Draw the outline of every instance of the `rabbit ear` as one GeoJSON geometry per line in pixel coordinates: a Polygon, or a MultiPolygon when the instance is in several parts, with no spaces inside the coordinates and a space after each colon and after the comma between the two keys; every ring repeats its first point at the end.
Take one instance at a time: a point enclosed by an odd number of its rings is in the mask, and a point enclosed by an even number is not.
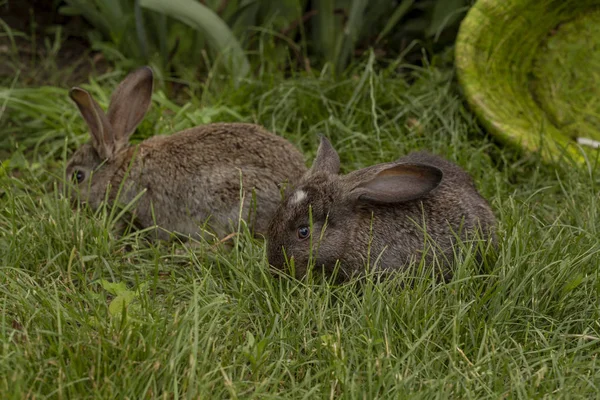
{"type": "Polygon", "coordinates": [[[317,154],[310,171],[314,172],[318,171],[327,172],[331,174],[339,174],[340,162],[339,156],[327,138],[321,135],[321,139],[317,154]]]}
{"type": "Polygon", "coordinates": [[[350,192],[350,196],[353,201],[364,203],[384,203],[391,204],[404,202],[417,199],[422,197],[437,187],[441,182],[443,175],[441,170],[432,166],[421,164],[407,164],[401,163],[386,168],[379,171],[374,175],[370,175],[368,179],[362,182],[358,185],[350,192]]]}
{"type": "Polygon", "coordinates": [[[130,136],[144,117],[150,105],[153,88],[153,73],[150,67],[145,66],[136,70],[131,73],[121,82],[112,95],[110,105],[108,111],[108,119],[113,127],[116,142],[120,146],[126,145],[130,136]]]}
{"type": "Polygon", "coordinates": [[[104,159],[110,159],[114,155],[115,147],[115,143],[112,128],[104,112],[98,104],[87,91],[78,87],[75,87],[70,90],[69,95],[72,100],[76,103],[81,114],[89,127],[92,139],[92,143],[94,148],[100,157],[104,159]]]}

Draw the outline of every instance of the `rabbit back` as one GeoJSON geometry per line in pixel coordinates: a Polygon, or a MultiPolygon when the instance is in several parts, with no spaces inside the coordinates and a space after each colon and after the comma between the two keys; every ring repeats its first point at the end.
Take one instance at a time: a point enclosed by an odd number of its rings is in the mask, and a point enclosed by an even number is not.
{"type": "MultiPolygon", "coordinates": [[[[427,152],[415,152],[400,158],[396,162],[432,166],[438,168],[443,174],[441,181],[435,189],[416,200],[387,205],[356,209],[356,217],[353,228],[354,236],[348,243],[349,247],[354,247],[354,243],[360,243],[361,248],[370,248],[370,255],[362,254],[348,265],[355,271],[346,271],[352,273],[361,269],[367,259],[378,260],[376,268],[383,271],[402,269],[411,262],[418,262],[424,255],[427,262],[431,262],[436,259],[446,275],[449,267],[455,257],[457,239],[469,241],[479,234],[484,238],[490,238],[495,244],[495,218],[487,201],[479,194],[470,175],[457,165],[440,157],[427,152]]],[[[359,170],[342,177],[347,191],[358,180],[365,170],[359,170]]]]}
{"type": "MultiPolygon", "coordinates": [[[[467,229],[473,229],[479,224],[484,234],[489,235],[495,241],[494,227],[495,223],[495,217],[487,201],[476,188],[473,178],[463,169],[457,165],[439,156],[424,151],[411,153],[401,158],[398,161],[410,163],[416,163],[434,166],[440,169],[443,173],[443,178],[438,188],[430,195],[436,197],[439,202],[444,202],[444,204],[452,204],[452,198],[458,201],[458,209],[462,211],[460,216],[453,214],[447,214],[448,217],[459,217],[461,221],[455,220],[451,222],[451,225],[456,226],[464,221],[467,225],[467,229]]],[[[440,203],[438,207],[443,207],[440,203]]]]}
{"type": "Polygon", "coordinates": [[[121,200],[128,203],[142,190],[146,190],[134,209],[136,222],[143,227],[157,225],[167,230],[189,235],[198,234],[198,227],[206,221],[215,234],[221,236],[232,230],[240,215],[251,224],[256,233],[264,233],[270,217],[280,200],[279,185],[289,180],[298,179],[306,170],[302,154],[289,142],[257,125],[236,123],[218,123],[193,128],[168,136],[154,136],[139,144],[128,149],[124,154],[121,171],[128,167],[127,161],[131,156],[134,160],[127,175],[121,200]]]}

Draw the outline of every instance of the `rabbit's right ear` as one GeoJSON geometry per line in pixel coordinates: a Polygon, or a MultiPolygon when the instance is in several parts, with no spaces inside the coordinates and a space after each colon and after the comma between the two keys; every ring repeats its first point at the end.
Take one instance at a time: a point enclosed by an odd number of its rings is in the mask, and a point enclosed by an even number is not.
{"type": "Polygon", "coordinates": [[[143,119],[151,103],[151,98],[153,90],[153,73],[150,67],[145,66],[138,69],[129,74],[119,85],[115,90],[111,97],[110,105],[108,111],[108,119],[113,129],[117,146],[125,146],[129,140],[129,136],[133,133],[138,125],[143,119]]]}
{"type": "Polygon", "coordinates": [[[321,135],[321,141],[317,153],[316,157],[310,170],[310,172],[327,172],[334,175],[339,173],[340,163],[339,156],[336,151],[331,144],[328,139],[321,135]]]}
{"type": "Polygon", "coordinates": [[[422,164],[415,164],[399,163],[380,170],[355,186],[351,191],[349,195],[350,200],[354,202],[365,203],[394,204],[419,199],[438,187],[442,180],[443,174],[441,170],[433,166],[422,164]]]}
{"type": "Polygon", "coordinates": [[[114,155],[115,149],[115,143],[112,128],[104,112],[98,104],[86,90],[76,87],[70,89],[69,96],[75,102],[80,112],[87,124],[90,130],[92,140],[92,144],[99,156],[103,159],[110,159],[114,155]]]}

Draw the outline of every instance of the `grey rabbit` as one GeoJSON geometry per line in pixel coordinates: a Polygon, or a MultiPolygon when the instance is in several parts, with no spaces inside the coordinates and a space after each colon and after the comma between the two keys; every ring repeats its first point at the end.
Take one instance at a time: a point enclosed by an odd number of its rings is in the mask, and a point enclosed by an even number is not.
{"type": "Polygon", "coordinates": [[[269,263],[276,269],[287,270],[293,257],[296,278],[300,278],[306,274],[309,264],[323,269],[330,276],[339,260],[337,280],[342,281],[364,273],[368,262],[375,272],[386,274],[407,268],[411,261],[420,262],[427,238],[432,247],[425,254],[425,260],[432,261],[434,251],[441,263],[443,277],[449,278],[449,268],[454,257],[456,234],[463,240],[471,238],[476,231],[495,245],[495,218],[486,200],[478,193],[470,176],[458,166],[437,156],[424,152],[412,153],[396,161],[375,165],[339,176],[340,160],[338,154],[327,139],[322,137],[316,157],[312,166],[297,184],[286,193],[270,224],[267,236],[267,255],[269,263]]]}
{"type": "Polygon", "coordinates": [[[130,136],[144,117],[150,105],[153,88],[153,73],[149,67],[142,67],[132,72],[121,82],[112,95],[106,114],[86,90],[76,87],[68,93],[78,107],[90,130],[91,141],[79,148],[68,162],[66,173],[78,190],[72,194],[96,210],[105,198],[112,204],[119,194],[118,201],[126,205],[142,193],[132,212],[135,225],[140,228],[153,227],[157,238],[169,240],[171,231],[185,237],[200,237],[205,235],[204,223],[211,233],[220,237],[230,232],[239,215],[247,219],[255,234],[264,234],[280,199],[280,184],[297,179],[306,171],[303,155],[289,142],[257,125],[244,123],[214,123],[192,128],[169,135],[154,136],[138,144],[129,143],[130,136]],[[241,197],[243,187],[243,208],[240,213],[241,197]]]}

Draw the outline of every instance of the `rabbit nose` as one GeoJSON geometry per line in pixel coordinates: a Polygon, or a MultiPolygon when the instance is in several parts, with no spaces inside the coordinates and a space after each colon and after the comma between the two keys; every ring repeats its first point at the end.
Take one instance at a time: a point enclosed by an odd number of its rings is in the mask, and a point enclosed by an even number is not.
{"type": "Polygon", "coordinates": [[[267,260],[270,266],[277,269],[282,270],[285,266],[285,260],[282,254],[274,249],[270,248],[267,253],[267,260]]]}

